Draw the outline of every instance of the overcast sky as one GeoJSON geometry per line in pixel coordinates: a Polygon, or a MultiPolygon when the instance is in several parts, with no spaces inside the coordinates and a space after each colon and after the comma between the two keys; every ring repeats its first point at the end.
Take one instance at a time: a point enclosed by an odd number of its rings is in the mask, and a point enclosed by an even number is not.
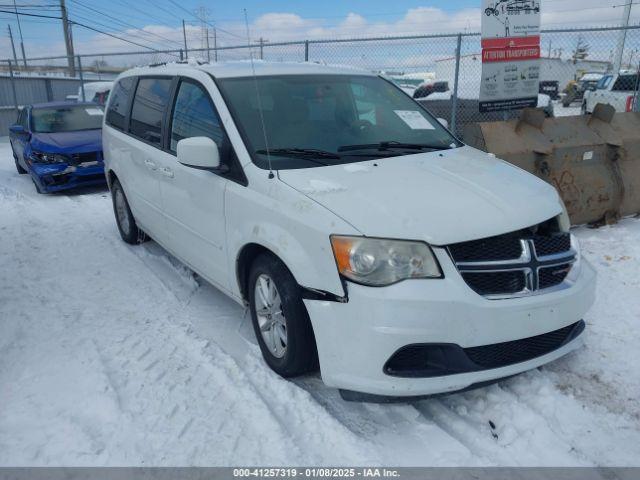
{"type": "MultiPolygon", "coordinates": [[[[182,44],[181,19],[188,21],[188,43],[190,48],[199,48],[203,43],[201,23],[198,18],[204,10],[209,26],[216,24],[218,45],[246,44],[247,40],[243,9],[247,10],[252,40],[263,37],[272,42],[302,39],[361,37],[375,35],[401,35],[467,31],[478,31],[481,19],[480,0],[443,1],[333,0],[312,1],[274,0],[207,1],[137,0],[67,0],[70,19],[137,43],[135,45],[75,26],[74,36],[77,53],[90,53],[131,50],[143,50],[142,45],[158,49],[180,48],[182,44]]],[[[620,23],[623,9],[619,6],[629,0],[542,0],[543,28],[578,27],[589,25],[615,25],[620,23]]],[[[29,17],[20,17],[27,57],[64,53],[64,47],[60,20],[29,17]]],[[[21,12],[41,15],[60,16],[58,8],[46,8],[41,5],[57,6],[59,2],[52,0],[17,0],[21,12]]],[[[11,54],[5,25],[10,24],[17,41],[18,29],[15,15],[0,13],[3,34],[0,40],[0,52],[7,57],[11,54]]],[[[635,7],[632,16],[632,23],[640,22],[640,5],[635,7]]],[[[3,5],[12,3],[6,0],[3,5]]]]}

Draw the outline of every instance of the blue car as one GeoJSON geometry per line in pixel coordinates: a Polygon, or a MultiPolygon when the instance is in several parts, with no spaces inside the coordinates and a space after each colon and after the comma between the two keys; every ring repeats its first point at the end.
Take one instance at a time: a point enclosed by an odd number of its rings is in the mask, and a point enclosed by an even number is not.
{"type": "Polygon", "coordinates": [[[26,106],[20,111],[16,124],[10,127],[10,141],[17,170],[22,174],[29,173],[39,193],[46,193],[86,186],[105,184],[104,168],[101,135],[103,108],[95,103],[53,102],[26,106]]]}

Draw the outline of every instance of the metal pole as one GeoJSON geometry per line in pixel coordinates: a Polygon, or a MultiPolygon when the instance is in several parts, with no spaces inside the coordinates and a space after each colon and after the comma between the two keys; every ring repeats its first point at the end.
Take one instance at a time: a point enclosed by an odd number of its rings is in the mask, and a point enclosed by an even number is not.
{"type": "Polygon", "coordinates": [[[218,60],[218,56],[217,37],[217,32],[215,26],[213,29],[214,50],[214,60],[217,64],[218,60]]]}
{"type": "Polygon", "coordinates": [[[210,55],[209,35],[209,32],[208,27],[205,27],[205,29],[206,37],[205,35],[206,43],[207,61],[209,64],[211,60],[210,55]]]}
{"type": "Polygon", "coordinates": [[[13,66],[11,60],[7,60],[8,62],[9,67],[10,79],[11,84],[14,103],[15,108],[16,112],[19,112],[19,108],[16,91],[14,73],[13,66]]]}
{"type": "Polygon", "coordinates": [[[619,33],[614,64],[614,74],[618,74],[622,66],[623,54],[624,50],[626,41],[627,29],[629,25],[631,10],[633,4],[633,0],[628,0],[624,7],[622,22],[622,27],[619,33]]]}
{"type": "Polygon", "coordinates": [[[65,44],[69,71],[69,75],[74,78],[76,74],[75,69],[74,54],[74,50],[71,29],[70,23],[68,19],[67,11],[66,7],[65,0],[60,0],[61,17],[63,25],[63,32],[65,40],[65,44]]]}
{"type": "Polygon", "coordinates": [[[304,58],[305,62],[308,62],[309,60],[309,41],[307,40],[305,40],[305,45],[304,58]]]}
{"type": "Polygon", "coordinates": [[[263,56],[264,40],[261,36],[260,38],[259,41],[260,48],[259,49],[259,57],[262,61],[263,60],[263,56]]]}
{"type": "Polygon", "coordinates": [[[188,52],[187,41],[186,32],[185,21],[184,19],[182,20],[183,34],[184,46],[185,58],[188,59],[188,52]]]}
{"type": "Polygon", "coordinates": [[[83,77],[83,72],[81,60],[81,56],[79,54],[77,57],[79,75],[80,79],[81,87],[81,93],[82,101],[84,102],[86,101],[85,90],[84,82],[83,77]]]}
{"type": "Polygon", "coordinates": [[[16,2],[16,0],[13,0],[14,9],[18,26],[22,56],[25,69],[27,68],[27,64],[25,52],[24,48],[23,37],[21,27],[20,17],[18,13],[16,2]]]}
{"type": "Polygon", "coordinates": [[[18,62],[15,47],[14,41],[11,29],[11,27],[8,23],[8,33],[10,38],[13,55],[14,62],[17,64],[18,62]]]}
{"type": "Polygon", "coordinates": [[[458,96],[459,77],[460,69],[461,51],[461,47],[462,35],[458,34],[457,38],[456,57],[455,72],[454,83],[454,87],[452,99],[451,126],[451,131],[456,135],[456,123],[458,96]]]}

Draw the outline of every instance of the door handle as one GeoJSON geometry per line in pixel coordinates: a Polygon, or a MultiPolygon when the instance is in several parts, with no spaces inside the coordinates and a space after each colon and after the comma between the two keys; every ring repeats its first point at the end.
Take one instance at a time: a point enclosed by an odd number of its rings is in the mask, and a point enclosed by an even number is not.
{"type": "Polygon", "coordinates": [[[173,178],[174,177],[174,173],[170,168],[166,167],[163,168],[159,171],[165,176],[169,178],[173,178]]]}
{"type": "Polygon", "coordinates": [[[156,170],[157,168],[157,167],[156,163],[150,160],[146,159],[144,162],[146,167],[151,170],[156,170]]]}

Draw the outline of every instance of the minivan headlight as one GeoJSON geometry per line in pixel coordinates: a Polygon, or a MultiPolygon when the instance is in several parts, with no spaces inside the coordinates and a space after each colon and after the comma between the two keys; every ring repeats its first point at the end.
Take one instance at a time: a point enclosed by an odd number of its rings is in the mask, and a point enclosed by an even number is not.
{"type": "Polygon", "coordinates": [[[443,274],[437,261],[431,249],[427,244],[422,242],[361,237],[332,235],[331,240],[334,255],[340,274],[355,282],[372,286],[386,286],[406,279],[419,278],[442,278],[443,274]]]}

